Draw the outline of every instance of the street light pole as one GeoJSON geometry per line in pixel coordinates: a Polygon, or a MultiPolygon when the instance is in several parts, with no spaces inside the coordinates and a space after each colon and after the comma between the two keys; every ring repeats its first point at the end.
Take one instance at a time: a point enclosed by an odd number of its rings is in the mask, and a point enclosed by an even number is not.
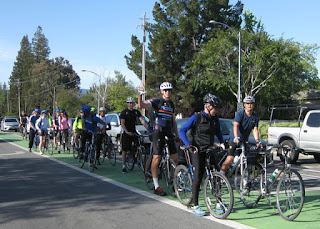
{"type": "Polygon", "coordinates": [[[236,34],[237,34],[238,38],[238,85],[237,102],[237,111],[241,109],[242,109],[243,105],[241,101],[242,94],[241,93],[241,34],[239,29],[238,35],[233,28],[224,23],[218,22],[214,20],[210,20],[209,23],[218,24],[225,26],[229,28],[236,34]]]}
{"type": "Polygon", "coordinates": [[[98,105],[97,109],[101,108],[100,107],[100,97],[101,83],[101,75],[98,74],[92,71],[88,70],[82,70],[82,72],[89,72],[99,77],[99,82],[98,97],[98,105]]]}

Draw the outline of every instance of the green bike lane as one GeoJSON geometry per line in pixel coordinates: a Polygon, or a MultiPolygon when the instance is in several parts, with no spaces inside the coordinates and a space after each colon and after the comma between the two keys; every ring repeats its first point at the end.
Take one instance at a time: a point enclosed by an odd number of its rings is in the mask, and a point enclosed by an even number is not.
{"type": "MultiPolygon", "coordinates": [[[[251,209],[246,208],[242,203],[239,196],[235,191],[234,207],[232,212],[227,219],[249,226],[261,229],[268,228],[275,228],[277,227],[294,229],[299,228],[311,229],[320,228],[319,224],[320,220],[320,191],[306,191],[306,196],[303,208],[299,216],[292,222],[284,220],[279,214],[275,201],[276,200],[275,195],[270,196],[272,205],[270,207],[268,198],[260,200],[258,204],[255,208],[251,209]]],[[[133,171],[129,171],[126,175],[121,172],[121,163],[117,161],[116,166],[111,165],[107,159],[106,161],[93,172],[96,174],[105,177],[124,184],[147,192],[152,193],[152,191],[148,189],[143,180],[143,175],[140,169],[136,167],[133,171]]],[[[21,137],[13,134],[0,132],[0,138],[26,148],[28,147],[27,141],[23,141],[21,137]]],[[[77,160],[73,159],[72,154],[59,154],[55,153],[49,156],[58,160],[72,165],[77,167],[77,160]]],[[[202,195],[200,198],[200,204],[203,208],[205,206],[202,195]]],[[[179,202],[176,198],[169,196],[165,198],[179,202]]],[[[87,169],[87,164],[85,164],[83,169],[87,169]]],[[[208,218],[213,216],[204,216],[208,218]]]]}

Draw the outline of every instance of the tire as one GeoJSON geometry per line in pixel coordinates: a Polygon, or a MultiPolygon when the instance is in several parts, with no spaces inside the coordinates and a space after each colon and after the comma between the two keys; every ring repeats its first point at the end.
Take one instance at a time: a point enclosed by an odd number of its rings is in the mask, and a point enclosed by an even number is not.
{"type": "Polygon", "coordinates": [[[320,154],[317,154],[313,155],[315,160],[319,163],[320,163],[320,154]]]}
{"type": "Polygon", "coordinates": [[[277,207],[281,216],[286,220],[292,221],[299,215],[301,211],[304,204],[305,194],[304,182],[303,181],[300,174],[297,172],[289,169],[284,171],[281,176],[281,178],[278,184],[276,193],[277,201],[277,207]]]}
{"type": "Polygon", "coordinates": [[[116,164],[116,150],[114,145],[112,144],[114,143],[110,143],[108,147],[108,153],[107,151],[108,155],[106,156],[108,156],[110,164],[113,166],[117,165],[116,164]]]}
{"type": "Polygon", "coordinates": [[[174,178],[174,174],[176,166],[176,165],[172,159],[169,159],[169,161],[165,162],[162,167],[161,171],[163,175],[165,183],[166,183],[167,190],[170,195],[175,197],[175,191],[173,182],[174,178]]]}
{"type": "Polygon", "coordinates": [[[152,175],[151,169],[152,161],[152,156],[149,156],[146,160],[144,176],[144,181],[149,190],[153,190],[154,188],[153,180],[152,175]]]}
{"type": "Polygon", "coordinates": [[[49,151],[47,152],[51,155],[53,155],[54,145],[53,140],[50,140],[49,147],[49,151]]]}
{"type": "Polygon", "coordinates": [[[224,219],[229,215],[233,207],[234,201],[234,196],[232,187],[227,177],[219,172],[213,172],[212,176],[207,176],[204,183],[204,197],[205,203],[211,215],[215,217],[215,218],[224,219]]]}
{"type": "Polygon", "coordinates": [[[130,151],[129,152],[126,156],[126,168],[131,171],[133,170],[135,162],[135,153],[130,151]]]}
{"type": "Polygon", "coordinates": [[[187,206],[191,204],[192,198],[192,177],[190,172],[186,166],[182,164],[176,167],[174,174],[174,178],[173,182],[175,190],[175,193],[181,204],[182,204],[187,206]]]}
{"type": "MultiPolygon", "coordinates": [[[[291,164],[295,164],[298,159],[299,155],[299,151],[296,151],[294,150],[296,146],[294,141],[292,140],[285,140],[281,142],[281,146],[283,147],[287,147],[291,149],[288,153],[288,163],[291,164]]],[[[284,162],[284,154],[282,153],[282,149],[279,150],[280,155],[280,159],[284,162]]]]}
{"type": "MultiPolygon", "coordinates": [[[[234,186],[237,192],[240,194],[240,188],[241,176],[242,176],[240,171],[241,165],[239,164],[235,170],[234,181],[234,186]]],[[[254,163],[253,165],[255,166],[260,170],[262,170],[262,166],[259,164],[254,163]]],[[[246,163],[244,165],[244,170],[245,172],[245,167],[246,163]]]]}
{"type": "Polygon", "coordinates": [[[244,173],[241,177],[240,186],[240,191],[241,199],[244,204],[247,208],[252,208],[256,206],[262,196],[261,192],[261,188],[263,181],[263,170],[260,169],[262,165],[254,164],[249,164],[247,168],[245,169],[244,173]]]}
{"type": "Polygon", "coordinates": [[[78,166],[79,168],[83,168],[85,161],[85,153],[80,153],[80,150],[79,152],[78,156],[79,154],[78,159],[78,166]]]}
{"type": "Polygon", "coordinates": [[[95,168],[96,164],[96,161],[95,148],[96,147],[92,146],[90,148],[90,152],[88,158],[88,168],[89,172],[93,172],[95,168]]]}
{"type": "Polygon", "coordinates": [[[142,171],[143,173],[145,169],[145,157],[146,159],[145,148],[142,146],[141,146],[137,148],[137,161],[138,165],[142,171]]]}
{"type": "Polygon", "coordinates": [[[116,141],[117,151],[120,155],[122,153],[121,138],[119,137],[117,137],[116,141]]]}

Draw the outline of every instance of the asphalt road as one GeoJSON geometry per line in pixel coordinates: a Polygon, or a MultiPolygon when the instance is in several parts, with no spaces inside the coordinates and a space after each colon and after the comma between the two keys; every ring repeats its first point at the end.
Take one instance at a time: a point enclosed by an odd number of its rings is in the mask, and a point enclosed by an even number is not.
{"type": "Polygon", "coordinates": [[[232,228],[209,219],[213,217],[198,217],[186,211],[133,192],[65,166],[49,159],[32,153],[8,143],[0,139],[0,228],[13,229],[44,228],[48,229],[67,228],[179,228],[232,228]]]}

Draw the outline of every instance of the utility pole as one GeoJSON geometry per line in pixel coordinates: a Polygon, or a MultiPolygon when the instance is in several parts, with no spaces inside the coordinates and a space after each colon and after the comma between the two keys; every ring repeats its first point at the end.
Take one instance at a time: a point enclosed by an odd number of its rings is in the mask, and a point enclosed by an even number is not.
{"type": "MultiPolygon", "coordinates": [[[[143,20],[143,24],[139,26],[143,29],[143,34],[142,51],[142,84],[146,85],[145,84],[145,57],[146,53],[145,49],[146,41],[146,36],[145,32],[146,28],[146,20],[150,19],[148,18],[146,18],[146,13],[145,11],[143,18],[138,18],[142,20],[143,20]]],[[[142,111],[142,115],[146,116],[145,115],[145,108],[143,108],[142,111]]],[[[143,93],[142,97],[142,101],[145,101],[145,96],[143,93]]]]}
{"type": "Polygon", "coordinates": [[[20,91],[21,87],[20,89],[21,83],[20,85],[20,80],[19,77],[17,81],[18,87],[18,104],[19,116],[19,118],[21,114],[21,110],[20,105],[21,107],[20,102],[20,91]]]}
{"type": "Polygon", "coordinates": [[[55,114],[55,85],[53,88],[53,107],[52,114],[55,114]]]}

